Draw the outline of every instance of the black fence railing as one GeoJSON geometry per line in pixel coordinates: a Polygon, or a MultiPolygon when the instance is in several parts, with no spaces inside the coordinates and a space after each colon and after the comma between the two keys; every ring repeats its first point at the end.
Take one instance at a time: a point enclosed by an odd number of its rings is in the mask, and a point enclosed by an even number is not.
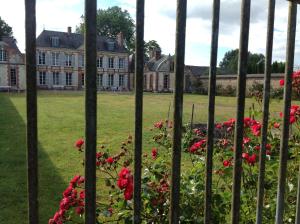
{"type": "MultiPolygon", "coordinates": [[[[85,223],[92,224],[96,223],[96,172],[95,167],[97,119],[96,56],[96,11],[97,7],[96,0],[85,0],[85,69],[86,89],[85,97],[86,107],[86,122],[85,187],[86,191],[85,208],[85,223]]],[[[28,186],[29,224],[38,223],[38,185],[37,102],[36,71],[36,21],[35,0],[25,0],[26,32],[26,66],[27,88],[27,138],[28,186]]],[[[175,76],[173,150],[172,167],[170,223],[179,223],[180,211],[179,203],[180,199],[180,182],[181,148],[183,97],[183,85],[185,48],[187,0],[177,0],[175,76]]],[[[245,104],[245,97],[250,18],[251,0],[241,0],[241,21],[237,97],[237,112],[235,134],[235,147],[231,223],[236,224],[240,222],[240,205],[242,161],[243,127],[245,104]]],[[[143,100],[144,38],[144,14],[145,0],[137,0],[136,13],[135,96],[135,130],[134,173],[134,223],[141,223],[142,202],[141,197],[142,131],[143,100]]],[[[291,75],[293,71],[294,62],[297,10],[298,0],[289,0],[288,34],[287,43],[284,102],[284,118],[280,150],[280,164],[277,197],[276,224],[283,223],[286,178],[288,153],[289,123],[292,84],[291,75]]],[[[212,34],[211,47],[209,94],[208,138],[206,164],[205,201],[205,223],[212,223],[212,184],[213,148],[215,113],[216,76],[219,28],[220,0],[213,0],[212,34]]],[[[262,136],[260,156],[260,166],[257,201],[257,224],[262,223],[263,200],[264,196],[265,164],[267,137],[267,128],[269,113],[270,89],[270,80],[273,44],[275,12],[275,0],[269,0],[269,7],[265,69],[262,136]]],[[[300,223],[300,177],[299,179],[296,218],[296,223],[300,223]]]]}

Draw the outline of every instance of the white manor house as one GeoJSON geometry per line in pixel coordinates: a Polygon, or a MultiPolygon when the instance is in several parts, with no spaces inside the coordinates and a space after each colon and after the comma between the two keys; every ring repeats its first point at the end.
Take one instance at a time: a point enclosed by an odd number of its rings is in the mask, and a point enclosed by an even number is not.
{"type": "MultiPolygon", "coordinates": [[[[37,84],[40,89],[64,89],[75,90],[84,88],[84,38],[82,34],[72,33],[70,27],[68,27],[68,32],[61,32],[44,30],[38,37],[36,42],[37,46],[37,84]]],[[[124,42],[122,32],[114,39],[97,36],[97,86],[99,90],[117,90],[122,91],[131,89],[132,83],[129,77],[128,66],[128,60],[129,56],[124,46],[124,42]]],[[[3,37],[0,41],[0,89],[15,89],[22,90],[26,89],[25,76],[24,56],[19,50],[13,38],[7,37],[3,37]]]]}

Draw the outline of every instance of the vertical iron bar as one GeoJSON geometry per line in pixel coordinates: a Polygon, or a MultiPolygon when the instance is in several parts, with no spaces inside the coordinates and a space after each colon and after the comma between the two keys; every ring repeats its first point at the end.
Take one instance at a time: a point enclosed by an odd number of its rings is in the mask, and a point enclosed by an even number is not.
{"type": "Polygon", "coordinates": [[[210,74],[209,87],[209,97],[208,120],[208,128],[207,126],[208,134],[207,144],[206,165],[206,171],[205,194],[205,214],[204,212],[205,219],[205,223],[208,224],[212,223],[211,209],[212,205],[212,180],[213,158],[214,132],[215,126],[215,105],[216,83],[217,62],[218,50],[219,27],[220,9],[220,0],[214,0],[213,5],[213,12],[212,29],[211,50],[210,67],[209,76],[210,74]]]}
{"type": "Polygon", "coordinates": [[[144,16],[145,0],[136,0],[136,41],[135,46],[136,50],[135,59],[135,141],[134,164],[134,223],[141,223],[141,211],[142,207],[141,194],[141,180],[142,158],[142,144],[143,106],[143,90],[144,68],[144,16]]]}
{"type": "Polygon", "coordinates": [[[284,108],[283,123],[281,142],[280,149],[280,162],[278,183],[277,196],[276,220],[276,224],[283,224],[284,206],[284,201],[286,178],[287,165],[288,153],[289,129],[289,122],[291,102],[292,82],[292,76],[294,63],[295,41],[296,32],[297,14],[297,4],[289,1],[288,33],[287,36],[286,67],[285,74],[284,108]]]}
{"type": "Polygon", "coordinates": [[[29,206],[28,215],[29,213],[28,222],[31,224],[38,224],[38,148],[37,125],[37,98],[36,75],[36,0],[25,0],[25,20],[26,42],[26,83],[27,87],[26,95],[27,117],[27,173],[28,187],[28,208],[29,206]]]}
{"type": "Polygon", "coordinates": [[[192,112],[190,124],[191,130],[193,128],[194,116],[194,103],[192,106],[192,112]]]}
{"type": "Polygon", "coordinates": [[[182,127],[183,96],[184,71],[185,49],[186,23],[187,0],[177,0],[176,30],[175,57],[175,82],[174,105],[174,111],[173,122],[174,126],[173,135],[173,144],[172,163],[172,167],[171,194],[171,201],[170,216],[169,223],[174,224],[179,223],[180,209],[179,202],[180,204],[180,179],[181,157],[181,149],[182,127]]]}
{"type": "Polygon", "coordinates": [[[244,122],[245,100],[246,81],[247,71],[248,51],[250,16],[251,0],[243,0],[241,8],[241,19],[240,42],[239,54],[238,75],[237,98],[237,109],[236,113],[237,115],[235,128],[234,143],[235,154],[234,157],[234,167],[232,195],[232,208],[231,210],[232,224],[238,224],[240,217],[240,198],[241,184],[242,162],[242,146],[243,142],[244,122]]]}
{"type": "Polygon", "coordinates": [[[85,100],[85,117],[86,121],[85,132],[86,143],[85,156],[85,179],[86,177],[85,186],[86,197],[85,200],[85,223],[90,224],[95,224],[96,220],[96,150],[97,122],[97,97],[96,76],[97,72],[96,63],[97,47],[96,40],[97,36],[96,31],[96,24],[97,4],[96,0],[85,0],[85,31],[84,35],[85,57],[85,77],[86,81],[85,100]]]}
{"type": "Polygon", "coordinates": [[[272,70],[272,60],[273,42],[274,30],[275,8],[275,0],[269,0],[268,15],[268,24],[266,48],[265,71],[264,88],[263,111],[262,138],[261,142],[260,161],[259,166],[260,172],[259,170],[258,185],[257,201],[256,220],[256,224],[262,224],[263,205],[265,178],[265,163],[266,153],[267,135],[268,129],[269,113],[270,91],[270,82],[272,70]]]}
{"type": "Polygon", "coordinates": [[[299,224],[300,222],[300,167],[299,167],[298,182],[297,197],[297,204],[296,215],[296,219],[295,224],[299,224]]]}

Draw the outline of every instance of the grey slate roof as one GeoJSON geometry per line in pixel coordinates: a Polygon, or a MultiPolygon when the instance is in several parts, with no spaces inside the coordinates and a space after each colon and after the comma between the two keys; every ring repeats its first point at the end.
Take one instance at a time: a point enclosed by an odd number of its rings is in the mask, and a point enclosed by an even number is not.
{"type": "Polygon", "coordinates": [[[207,72],[208,72],[209,66],[196,66],[186,65],[185,68],[185,73],[188,73],[195,76],[201,76],[207,72]]]}
{"type": "Polygon", "coordinates": [[[16,41],[13,37],[9,37],[3,36],[5,37],[2,37],[0,41],[2,41],[6,43],[9,47],[10,48],[14,49],[17,53],[21,54],[21,53],[16,43],[16,41]]]}
{"type": "MultiPolygon", "coordinates": [[[[76,50],[77,49],[84,44],[84,37],[82,34],[72,33],[54,31],[44,30],[38,37],[36,43],[38,48],[39,47],[45,47],[54,48],[51,44],[51,38],[54,37],[58,37],[59,39],[59,46],[55,48],[64,48],[76,50]]],[[[98,36],[97,39],[97,51],[103,51],[120,52],[125,53],[127,52],[123,45],[123,47],[119,47],[116,41],[117,40],[106,38],[107,37],[98,36]],[[109,50],[108,47],[108,42],[114,42],[114,50],[109,50]]]]}

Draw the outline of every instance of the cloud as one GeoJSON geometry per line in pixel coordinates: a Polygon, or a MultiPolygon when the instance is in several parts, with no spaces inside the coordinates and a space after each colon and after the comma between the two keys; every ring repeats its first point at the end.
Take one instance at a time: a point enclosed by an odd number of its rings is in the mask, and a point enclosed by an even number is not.
{"type": "MultiPolygon", "coordinates": [[[[205,65],[209,65],[211,34],[212,0],[208,1],[188,0],[186,36],[186,64],[205,65]]],[[[176,0],[152,0],[145,3],[145,40],[151,40],[152,39],[157,40],[165,54],[174,54],[176,21],[176,0]]],[[[53,30],[65,31],[68,25],[74,27],[80,23],[80,17],[84,11],[84,0],[39,0],[37,3],[37,35],[45,28],[53,30]]],[[[239,47],[240,29],[240,20],[241,0],[222,0],[220,17],[219,58],[223,57],[224,49],[233,49],[239,47]]],[[[268,1],[252,0],[251,9],[251,18],[249,44],[249,51],[260,53],[265,53],[267,25],[267,17],[268,1]]],[[[24,52],[24,38],[25,34],[24,25],[24,5],[20,4],[20,0],[9,0],[0,9],[0,15],[9,25],[13,27],[14,34],[17,39],[20,49],[24,52]]],[[[287,28],[288,1],[276,1],[276,13],[274,37],[274,50],[273,54],[274,60],[285,60],[287,28]]],[[[135,0],[98,0],[98,7],[102,8],[117,5],[129,11],[135,20],[135,0]]],[[[295,55],[296,64],[300,64],[300,55],[295,55]]],[[[300,42],[296,41],[296,52],[299,52],[300,42]]],[[[298,29],[297,36],[299,36],[300,29],[298,29]]]]}

